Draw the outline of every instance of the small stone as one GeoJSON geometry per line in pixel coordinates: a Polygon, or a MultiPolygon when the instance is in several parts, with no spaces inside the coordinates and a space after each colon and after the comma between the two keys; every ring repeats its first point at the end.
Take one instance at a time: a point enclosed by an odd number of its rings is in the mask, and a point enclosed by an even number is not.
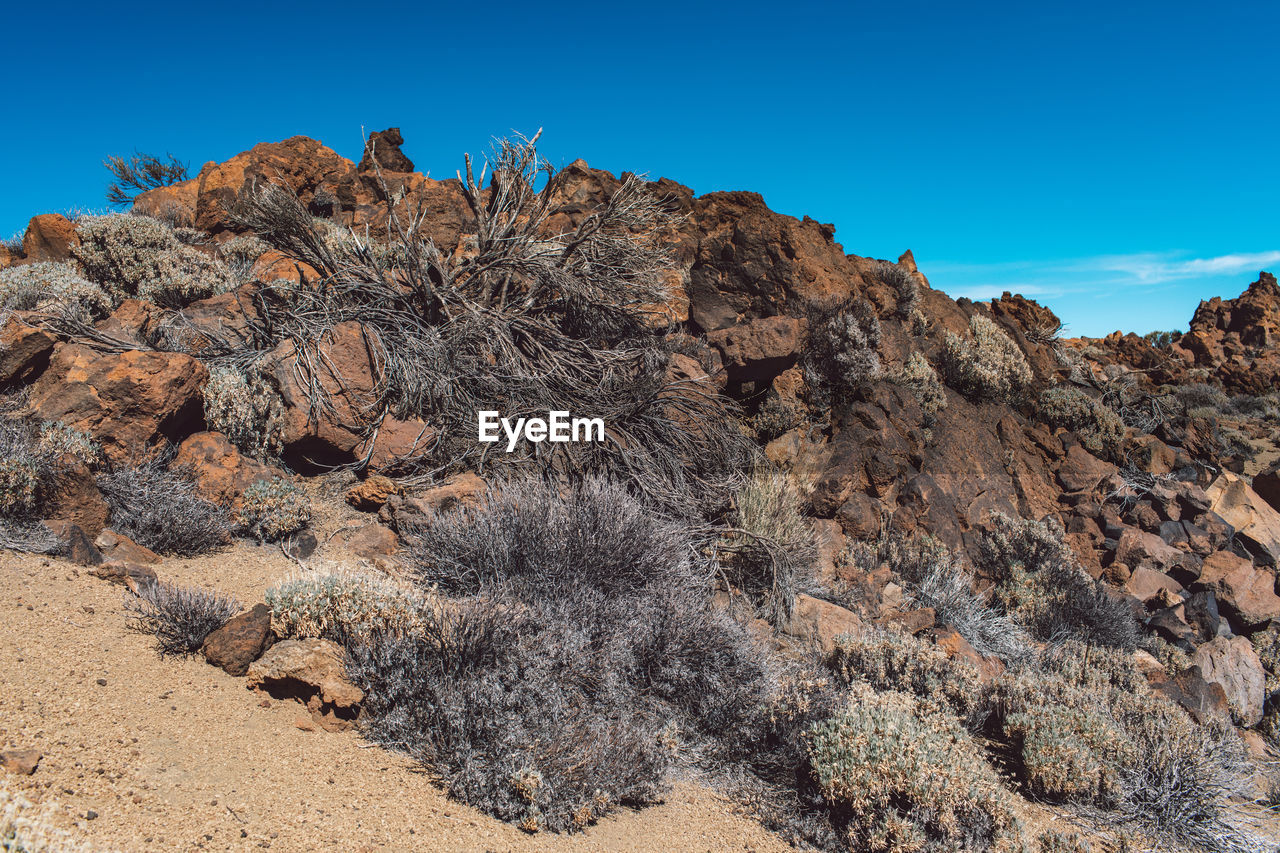
{"type": "Polygon", "coordinates": [[[89,809],[85,815],[85,819],[91,821],[97,819],[99,815],[95,810],[89,809]]]}
{"type": "Polygon", "coordinates": [[[108,681],[104,678],[98,678],[96,681],[97,685],[102,686],[106,686],[108,681]]]}
{"type": "Polygon", "coordinates": [[[17,750],[8,750],[0,752],[0,766],[10,772],[28,776],[34,774],[43,755],[37,749],[19,749],[17,750]]]}

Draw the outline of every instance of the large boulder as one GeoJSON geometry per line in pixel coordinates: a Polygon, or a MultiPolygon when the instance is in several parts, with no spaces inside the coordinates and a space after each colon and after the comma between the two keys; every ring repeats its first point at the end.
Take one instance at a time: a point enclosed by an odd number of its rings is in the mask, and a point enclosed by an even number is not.
{"type": "Polygon", "coordinates": [[[276,348],[269,363],[270,375],[283,400],[282,436],[286,458],[304,468],[311,464],[328,464],[354,461],[370,435],[377,413],[377,373],[372,353],[359,323],[349,321],[337,325],[320,340],[314,342],[315,353],[301,353],[290,340],[276,348]],[[313,399],[313,390],[324,398],[322,405],[313,399]]]}
{"type": "Polygon", "coordinates": [[[31,389],[31,405],[36,415],[87,432],[102,445],[104,453],[112,462],[125,462],[169,445],[200,426],[203,420],[201,390],[208,377],[208,370],[197,360],[183,353],[128,351],[120,353],[99,353],[81,344],[68,344],[57,347],[48,367],[31,389]]]}
{"type": "Polygon", "coordinates": [[[264,652],[270,648],[275,638],[271,628],[271,615],[267,604],[259,603],[249,610],[236,616],[208,636],[202,646],[202,652],[210,664],[221,668],[229,674],[238,677],[246,674],[250,665],[261,657],[264,652]]]}
{"type": "Polygon", "coordinates": [[[708,342],[719,351],[731,383],[756,383],[755,387],[760,387],[793,365],[803,342],[803,322],[789,317],[771,317],[711,332],[707,336],[708,342]]]}
{"type": "Polygon", "coordinates": [[[834,649],[836,638],[842,635],[861,631],[865,624],[857,614],[842,607],[801,593],[796,598],[794,611],[790,619],[782,628],[783,633],[804,642],[810,642],[826,653],[834,649]]]}
{"type": "Polygon", "coordinates": [[[1211,553],[1204,559],[1199,577],[1192,588],[1212,591],[1230,621],[1242,632],[1248,632],[1265,626],[1267,622],[1280,618],[1280,597],[1275,592],[1275,575],[1273,571],[1255,567],[1251,561],[1227,551],[1211,553]]]}
{"type": "Polygon", "coordinates": [[[842,301],[864,286],[855,263],[834,240],[835,227],[806,218],[799,220],[770,211],[760,194],[748,192],[716,192],[692,200],[686,231],[696,236],[697,250],[690,269],[689,316],[694,325],[706,332],[727,328],[741,321],[781,314],[800,316],[809,305],[842,301]]]}
{"type": "Polygon", "coordinates": [[[1272,567],[1280,565],[1280,512],[1269,505],[1240,477],[1224,470],[1206,490],[1211,502],[1211,509],[1235,529],[1237,540],[1258,560],[1272,567]]]}
{"type": "Polygon", "coordinates": [[[56,341],[52,334],[26,321],[26,315],[22,312],[15,312],[4,319],[0,329],[0,389],[29,384],[47,366],[56,341]]]}
{"type": "Polygon", "coordinates": [[[1225,693],[1234,717],[1244,726],[1250,727],[1262,720],[1265,696],[1265,672],[1251,642],[1243,637],[1226,638],[1220,636],[1198,648],[1191,659],[1207,682],[1219,684],[1225,693]]]}

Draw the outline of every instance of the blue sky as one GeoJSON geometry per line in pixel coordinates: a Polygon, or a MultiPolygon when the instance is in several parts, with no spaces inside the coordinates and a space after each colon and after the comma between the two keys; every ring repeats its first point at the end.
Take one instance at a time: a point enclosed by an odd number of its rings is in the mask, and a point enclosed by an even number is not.
{"type": "Polygon", "coordinates": [[[10,86],[0,132],[0,235],[20,231],[32,213],[103,206],[106,154],[170,151],[193,164],[224,159],[258,142],[310,134],[353,159],[361,150],[361,131],[399,125],[417,167],[440,177],[452,175],[463,151],[480,152],[494,135],[545,128],[543,152],[561,163],[583,156],[592,166],[674,178],[702,193],[722,189],[755,189],[775,210],[834,223],[846,252],[889,258],[910,247],[935,287],[980,299],[1011,289],[1051,305],[1078,335],[1184,327],[1200,298],[1237,295],[1263,268],[1280,269],[1279,67],[1269,45],[1280,28],[1280,4],[1268,2],[813,3],[764,3],[348,4],[14,4],[0,36],[0,68],[10,86]]]}

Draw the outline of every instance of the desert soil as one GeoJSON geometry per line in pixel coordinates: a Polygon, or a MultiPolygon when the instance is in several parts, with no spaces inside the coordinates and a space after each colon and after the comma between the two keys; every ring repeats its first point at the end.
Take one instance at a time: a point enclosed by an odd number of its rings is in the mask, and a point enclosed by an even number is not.
{"type": "MultiPolygon", "coordinates": [[[[591,850],[784,850],[789,848],[707,788],[677,784],[664,803],[637,812],[623,811],[576,836],[530,835],[451,800],[405,756],[368,745],[355,732],[329,733],[312,726],[303,706],[250,692],[245,683],[197,659],[158,659],[149,638],[127,631],[122,589],[60,560],[0,551],[0,748],[36,748],[44,755],[32,777],[9,775],[0,781],[38,802],[58,802],[57,823],[102,850],[591,850]]],[[[155,568],[162,579],[211,587],[236,595],[246,605],[262,600],[265,589],[295,568],[279,551],[240,543],[220,553],[195,559],[167,559],[155,568]]]]}

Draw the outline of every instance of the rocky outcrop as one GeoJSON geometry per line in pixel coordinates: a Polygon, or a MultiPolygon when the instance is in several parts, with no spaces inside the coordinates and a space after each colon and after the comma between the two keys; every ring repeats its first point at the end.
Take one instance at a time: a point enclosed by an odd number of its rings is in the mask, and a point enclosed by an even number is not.
{"type": "Polygon", "coordinates": [[[1226,301],[1218,297],[1200,303],[1190,323],[1189,331],[1178,341],[1177,346],[1191,355],[1197,365],[1210,368],[1227,389],[1236,393],[1265,394],[1280,384],[1280,291],[1274,275],[1265,272],[1238,298],[1226,301]]]}
{"type": "Polygon", "coordinates": [[[0,326],[0,390],[28,384],[34,380],[47,366],[56,341],[53,335],[29,321],[25,312],[16,312],[6,318],[0,326]]]}

